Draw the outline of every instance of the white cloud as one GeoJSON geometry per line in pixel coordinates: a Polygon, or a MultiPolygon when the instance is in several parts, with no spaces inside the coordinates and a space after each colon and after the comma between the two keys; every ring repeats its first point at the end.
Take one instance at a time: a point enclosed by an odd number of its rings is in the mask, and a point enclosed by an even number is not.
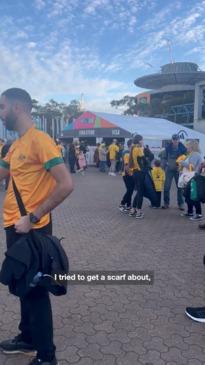
{"type": "Polygon", "coordinates": [[[38,10],[42,10],[46,5],[46,1],[44,0],[35,0],[35,5],[38,10]]]}
{"type": "Polygon", "coordinates": [[[34,42],[29,42],[27,45],[27,47],[31,49],[36,47],[37,44],[34,42]]]}
{"type": "Polygon", "coordinates": [[[169,51],[166,38],[171,40],[173,51],[180,50],[179,54],[196,56],[199,49],[199,63],[204,64],[205,58],[204,38],[205,32],[205,1],[194,2],[192,8],[183,8],[180,1],[167,2],[159,11],[159,2],[154,0],[35,0],[35,8],[39,10],[45,9],[45,23],[40,22],[35,24],[31,19],[22,17],[16,21],[10,16],[1,16],[0,28],[1,32],[0,45],[1,58],[0,62],[1,72],[0,76],[1,88],[17,85],[28,89],[36,99],[45,100],[51,95],[79,95],[83,92],[93,105],[102,106],[101,111],[108,104],[108,100],[116,99],[133,90],[137,92],[132,83],[132,76],[130,76],[130,83],[117,81],[124,75],[143,74],[147,69],[147,73],[158,71],[159,65],[169,61],[169,51]],[[116,33],[112,30],[117,30],[118,38],[111,38],[116,33]],[[99,49],[103,39],[103,52],[99,49]],[[84,40],[84,31],[87,35],[89,30],[89,35],[84,40]],[[142,16],[147,20],[142,22],[142,16]],[[149,65],[153,65],[153,71],[149,65]],[[189,44],[191,49],[187,50],[189,44]],[[181,9],[177,13],[176,9],[181,9]],[[121,36],[123,45],[121,46],[121,36]]]}
{"type": "Polygon", "coordinates": [[[90,100],[95,100],[101,106],[101,110],[106,109],[109,105],[110,101],[121,91],[121,95],[128,90],[129,86],[128,84],[110,79],[101,77],[87,77],[83,74],[83,70],[79,64],[73,62],[72,58],[68,51],[68,46],[56,53],[51,57],[46,57],[46,54],[31,47],[26,49],[21,49],[18,53],[14,54],[12,49],[0,43],[0,51],[2,55],[0,62],[1,72],[0,77],[1,91],[10,87],[18,86],[27,90],[31,93],[32,97],[44,102],[51,97],[63,95],[68,96],[68,100],[72,98],[68,95],[79,97],[82,92],[90,100]]]}

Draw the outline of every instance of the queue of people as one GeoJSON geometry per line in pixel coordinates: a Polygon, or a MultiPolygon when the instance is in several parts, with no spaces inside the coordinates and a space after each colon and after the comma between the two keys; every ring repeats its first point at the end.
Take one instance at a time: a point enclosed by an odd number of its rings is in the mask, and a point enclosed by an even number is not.
{"type": "Polygon", "coordinates": [[[122,165],[124,148],[124,144],[120,143],[115,139],[114,138],[112,142],[110,145],[106,146],[106,144],[103,140],[101,143],[97,143],[96,148],[94,154],[93,161],[95,165],[99,170],[101,172],[108,172],[108,175],[113,176],[115,176],[122,171],[122,165]]]}

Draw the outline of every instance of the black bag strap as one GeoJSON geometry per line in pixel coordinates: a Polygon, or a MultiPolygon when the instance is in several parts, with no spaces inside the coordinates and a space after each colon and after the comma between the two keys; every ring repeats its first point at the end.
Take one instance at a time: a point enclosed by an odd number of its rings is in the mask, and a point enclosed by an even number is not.
{"type": "Polygon", "coordinates": [[[27,211],[26,210],[20,194],[18,190],[15,182],[13,177],[12,176],[13,191],[14,189],[15,196],[21,216],[25,216],[27,215],[27,211]]]}

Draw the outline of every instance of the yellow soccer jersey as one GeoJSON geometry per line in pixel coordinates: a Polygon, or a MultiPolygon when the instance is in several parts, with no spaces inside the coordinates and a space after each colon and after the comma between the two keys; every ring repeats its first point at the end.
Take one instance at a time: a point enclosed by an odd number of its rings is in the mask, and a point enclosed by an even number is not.
{"type": "Polygon", "coordinates": [[[143,147],[135,146],[134,146],[132,150],[133,166],[133,170],[141,170],[137,159],[139,157],[143,157],[144,155],[143,147]]]}
{"type": "Polygon", "coordinates": [[[160,167],[154,167],[151,172],[152,178],[155,186],[155,190],[158,192],[162,192],[163,190],[165,179],[165,174],[164,170],[160,167]]]}
{"type": "MultiPolygon", "coordinates": [[[[9,169],[11,177],[3,206],[3,214],[4,226],[7,227],[15,224],[20,217],[20,213],[17,204],[12,185],[12,176],[14,179],[17,187],[19,191],[26,209],[28,213],[32,212],[47,199],[53,190],[56,184],[55,180],[49,172],[51,168],[63,162],[62,156],[57,147],[53,139],[45,133],[37,129],[33,126],[22,136],[15,141],[4,159],[0,160],[0,166],[9,169]]],[[[48,214],[41,218],[40,222],[35,225],[35,228],[39,228],[48,224],[50,220],[50,215],[48,214]]]]}
{"type": "Polygon", "coordinates": [[[116,160],[117,153],[119,152],[119,147],[117,145],[113,144],[111,144],[108,149],[109,155],[110,160],[116,160]]]}

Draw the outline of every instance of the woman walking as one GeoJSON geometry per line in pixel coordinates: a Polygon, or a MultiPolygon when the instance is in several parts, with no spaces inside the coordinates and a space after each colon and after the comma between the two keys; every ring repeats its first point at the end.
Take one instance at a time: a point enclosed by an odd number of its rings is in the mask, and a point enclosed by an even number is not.
{"type": "MultiPolygon", "coordinates": [[[[197,173],[200,173],[202,161],[203,161],[202,157],[200,153],[199,145],[198,141],[194,140],[187,142],[187,150],[188,154],[187,158],[183,161],[179,162],[180,167],[185,168],[189,171],[193,171],[197,173]]],[[[186,213],[182,213],[181,216],[189,217],[191,219],[189,220],[197,221],[202,219],[202,213],[201,204],[200,202],[191,200],[191,191],[190,184],[189,182],[186,189],[185,188],[185,193],[186,197],[185,199],[187,206],[187,211],[186,213]],[[195,209],[195,216],[194,213],[194,207],[195,209]]]]}
{"type": "Polygon", "coordinates": [[[144,194],[144,186],[145,172],[146,162],[144,154],[143,141],[143,137],[140,135],[136,135],[133,139],[133,145],[130,152],[129,166],[133,169],[133,177],[135,185],[137,192],[134,199],[132,208],[129,214],[129,216],[135,216],[137,220],[138,219],[143,219],[144,215],[142,211],[143,198],[144,194]]]}

